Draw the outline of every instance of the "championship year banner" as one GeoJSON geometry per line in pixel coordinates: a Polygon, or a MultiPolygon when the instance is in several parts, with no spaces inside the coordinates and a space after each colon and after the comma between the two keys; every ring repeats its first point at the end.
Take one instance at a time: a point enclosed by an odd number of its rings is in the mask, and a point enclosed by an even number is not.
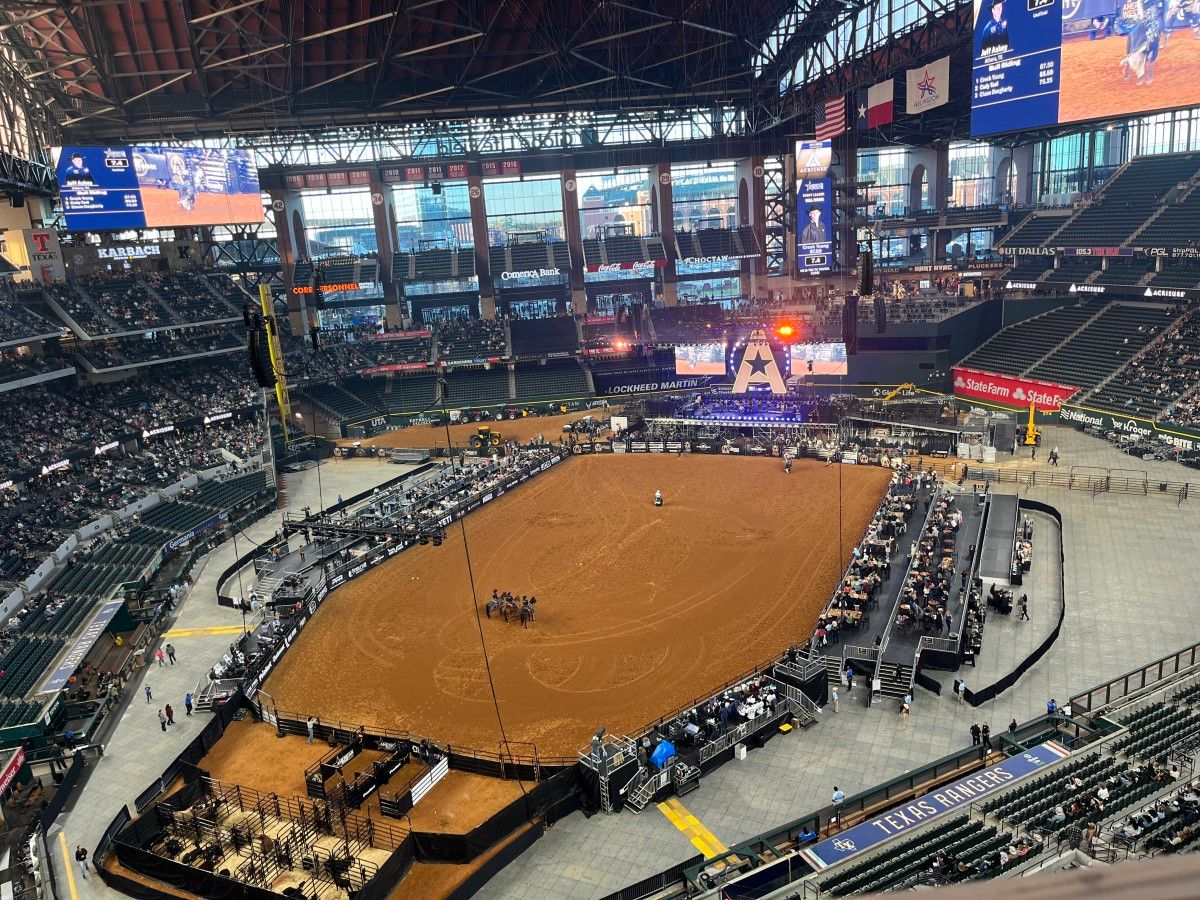
{"type": "Polygon", "coordinates": [[[895,808],[801,851],[801,856],[819,872],[867,851],[884,842],[921,826],[943,815],[965,809],[975,802],[1007,787],[1019,779],[1068,757],[1070,752],[1053,741],[1048,741],[994,765],[985,768],[925,795],[909,803],[895,808]]]}
{"type": "Polygon", "coordinates": [[[1078,393],[1078,387],[960,367],[953,367],[954,395],[961,397],[985,401],[1009,407],[1026,408],[1033,402],[1038,412],[1057,412],[1065,402],[1078,393]]]}

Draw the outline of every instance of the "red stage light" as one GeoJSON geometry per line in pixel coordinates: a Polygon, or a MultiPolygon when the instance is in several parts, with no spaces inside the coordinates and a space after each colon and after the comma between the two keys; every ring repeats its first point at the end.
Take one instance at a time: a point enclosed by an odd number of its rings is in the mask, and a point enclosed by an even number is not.
{"type": "Polygon", "coordinates": [[[789,324],[782,324],[777,327],[777,334],[784,339],[794,337],[795,331],[793,326],[789,324]]]}

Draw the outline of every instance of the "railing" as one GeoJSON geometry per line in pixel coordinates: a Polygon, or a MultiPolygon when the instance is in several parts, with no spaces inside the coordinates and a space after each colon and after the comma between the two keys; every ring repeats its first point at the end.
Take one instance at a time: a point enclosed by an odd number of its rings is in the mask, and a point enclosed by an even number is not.
{"type": "Polygon", "coordinates": [[[749,735],[765,727],[778,718],[781,713],[781,708],[788,709],[787,701],[783,703],[777,703],[772,709],[761,716],[740,724],[735,728],[726,732],[716,739],[707,743],[700,748],[699,757],[701,765],[740,741],[749,735]]]}
{"type": "MultiPolygon", "coordinates": [[[[875,666],[872,675],[872,685],[880,676],[880,664],[883,658],[883,651],[887,647],[896,616],[896,605],[893,605],[888,613],[889,619],[885,626],[880,642],[875,666]]],[[[920,530],[914,542],[914,548],[927,527],[936,507],[935,502],[931,502],[922,521],[920,530]]],[[[899,584],[898,599],[909,579],[916,560],[916,554],[914,553],[910,556],[909,563],[899,584]]],[[[867,696],[873,697],[874,693],[872,689],[867,696]]],[[[912,496],[916,496],[915,490],[912,496]]]]}
{"type": "Polygon", "coordinates": [[[1138,470],[1113,469],[1090,472],[1078,471],[1081,467],[1073,467],[1071,472],[1055,471],[1029,471],[989,469],[967,465],[963,467],[962,474],[963,479],[998,483],[1006,483],[1029,487],[1057,487],[1093,493],[1117,493],[1149,495],[1158,494],[1175,498],[1179,504],[1188,498],[1193,487],[1191,483],[1153,479],[1138,470]]]}
{"type": "Polygon", "coordinates": [[[1070,698],[1072,712],[1096,712],[1120,700],[1149,688],[1158,686],[1161,682],[1195,666],[1200,662],[1200,643],[1196,643],[1175,652],[1070,698]]]}

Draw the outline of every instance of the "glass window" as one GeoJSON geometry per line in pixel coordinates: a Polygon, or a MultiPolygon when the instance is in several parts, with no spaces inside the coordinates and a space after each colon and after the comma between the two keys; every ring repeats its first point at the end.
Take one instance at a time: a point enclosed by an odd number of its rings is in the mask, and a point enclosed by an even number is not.
{"type": "Polygon", "coordinates": [[[607,232],[614,231],[642,236],[654,233],[650,196],[650,178],[648,168],[632,168],[606,172],[578,173],[577,182],[581,235],[585,238],[603,237],[607,232]]]}
{"type": "Polygon", "coordinates": [[[450,248],[464,248],[474,246],[468,190],[466,182],[441,183],[439,191],[420,185],[396,185],[392,192],[396,218],[397,249],[405,252],[429,247],[450,248]]]}
{"type": "Polygon", "coordinates": [[[674,225],[676,230],[693,230],[712,227],[736,227],[738,219],[737,202],[738,191],[734,163],[716,163],[674,167],[672,171],[672,189],[674,225]]]}
{"type": "Polygon", "coordinates": [[[560,179],[557,174],[519,179],[498,179],[485,182],[484,187],[488,219],[489,241],[492,246],[507,243],[509,235],[530,232],[542,233],[547,240],[563,240],[565,236],[560,179]]]}
{"type": "Polygon", "coordinates": [[[868,213],[875,216],[892,216],[905,214],[908,206],[909,192],[910,153],[906,148],[890,148],[861,152],[858,159],[859,180],[874,181],[874,185],[865,191],[870,202],[868,213]]]}
{"type": "Polygon", "coordinates": [[[309,255],[314,258],[346,254],[361,255],[377,253],[378,249],[374,224],[374,214],[368,187],[329,191],[321,190],[300,192],[309,255]]]}
{"type": "Polygon", "coordinates": [[[949,154],[949,168],[951,183],[951,205],[969,207],[993,203],[995,196],[995,180],[990,168],[991,149],[989,145],[964,142],[951,143],[949,154]]]}

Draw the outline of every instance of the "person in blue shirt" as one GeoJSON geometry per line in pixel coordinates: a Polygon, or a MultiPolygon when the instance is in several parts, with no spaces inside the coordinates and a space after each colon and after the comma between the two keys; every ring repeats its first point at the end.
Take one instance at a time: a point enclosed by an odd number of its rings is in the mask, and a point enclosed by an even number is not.
{"type": "Polygon", "coordinates": [[[1010,46],[1008,22],[1004,15],[1004,0],[995,0],[991,5],[991,19],[983,26],[980,41],[980,54],[990,54],[1008,50],[1010,46]]]}
{"type": "Polygon", "coordinates": [[[80,153],[73,153],[70,158],[70,163],[64,171],[64,179],[67,184],[93,184],[94,180],[80,153]]]}

